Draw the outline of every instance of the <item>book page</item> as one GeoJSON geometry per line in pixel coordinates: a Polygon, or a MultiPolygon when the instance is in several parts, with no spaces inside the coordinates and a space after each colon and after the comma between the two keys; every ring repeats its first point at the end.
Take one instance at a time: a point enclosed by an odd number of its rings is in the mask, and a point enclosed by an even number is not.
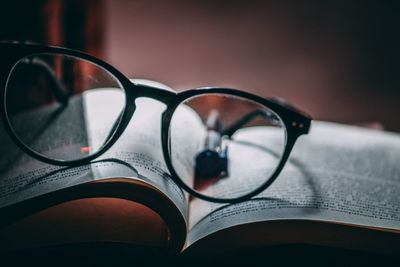
{"type": "MultiPolygon", "coordinates": [[[[150,99],[140,98],[135,101],[136,109],[130,123],[125,131],[116,143],[103,155],[98,159],[118,159],[130,165],[135,169],[138,174],[134,177],[139,178],[156,187],[169,197],[178,207],[186,218],[188,206],[185,193],[172,181],[164,161],[161,144],[161,115],[165,108],[164,104],[150,99]]],[[[91,109],[86,111],[88,132],[104,136],[104,134],[98,134],[103,131],[102,126],[107,115],[107,110],[105,111],[91,109]]],[[[93,96],[87,95],[87,106],[100,106],[106,105],[114,92],[106,91],[100,93],[96,90],[93,96]]],[[[94,173],[95,177],[110,176],[103,173],[110,169],[96,169],[94,173]]],[[[92,142],[91,146],[96,146],[99,138],[92,134],[89,138],[92,142]]]]}
{"type": "MultiPolygon", "coordinates": [[[[78,168],[69,168],[46,164],[31,157],[18,148],[5,131],[4,127],[1,123],[0,129],[1,154],[0,163],[0,208],[43,194],[84,182],[94,180],[92,174],[90,165],[83,166],[78,168]]],[[[67,108],[62,108],[56,103],[52,103],[48,105],[19,114],[13,117],[14,126],[18,124],[19,134],[23,134],[22,139],[31,146],[41,151],[50,151],[55,153],[53,154],[63,153],[63,148],[73,150],[79,147],[86,145],[88,136],[86,132],[80,131],[83,127],[83,99],[79,97],[70,97],[67,108]],[[54,136],[63,136],[68,135],[68,142],[60,147],[54,136]]]]}
{"type": "MultiPolygon", "coordinates": [[[[350,126],[314,121],[309,134],[299,138],[283,171],[274,183],[262,193],[248,201],[231,205],[224,205],[207,202],[196,199],[191,202],[190,209],[190,230],[187,242],[187,246],[210,234],[229,227],[247,223],[274,220],[313,220],[385,229],[389,231],[400,231],[400,136],[396,134],[350,126]]],[[[243,178],[240,183],[231,185],[230,190],[240,190],[244,187],[251,186],[251,180],[263,173],[252,173],[243,168],[243,178]]],[[[256,138],[250,127],[241,134],[247,138],[256,138]]]]}
{"type": "MultiPolygon", "coordinates": [[[[0,208],[28,199],[71,186],[103,179],[124,177],[141,180],[157,188],[172,200],[186,219],[188,211],[187,196],[171,179],[163,158],[161,146],[161,117],[166,105],[154,100],[139,98],[136,102],[136,110],[130,123],[121,137],[108,151],[93,163],[73,168],[61,167],[43,163],[27,155],[17,148],[5,132],[4,128],[0,126],[1,136],[1,153],[7,157],[2,156],[0,164],[0,208]]],[[[114,118],[108,116],[110,109],[121,106],[125,102],[121,91],[109,89],[97,89],[85,93],[81,99],[71,99],[69,105],[74,105],[74,101],[83,101],[78,103],[83,109],[84,118],[73,118],[71,114],[65,114],[55,122],[62,131],[71,136],[69,145],[76,145],[80,147],[79,142],[75,143],[73,126],[69,122],[83,119],[87,132],[85,137],[89,141],[90,147],[97,147],[101,144],[99,138],[105,130],[103,125],[111,125],[106,121],[114,118]]],[[[191,138],[196,135],[197,130],[203,127],[199,120],[188,120],[192,122],[190,126],[183,117],[182,122],[192,130],[192,135],[184,137],[179,147],[175,148],[175,151],[184,151],[191,138]]],[[[191,113],[180,112],[181,116],[191,116],[191,113]]],[[[28,129],[35,125],[27,125],[28,129]]]]}

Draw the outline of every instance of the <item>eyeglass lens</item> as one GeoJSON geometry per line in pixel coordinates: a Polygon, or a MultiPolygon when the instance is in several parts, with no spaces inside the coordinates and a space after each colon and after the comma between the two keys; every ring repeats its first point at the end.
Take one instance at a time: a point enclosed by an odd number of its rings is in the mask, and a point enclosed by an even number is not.
{"type": "Polygon", "coordinates": [[[75,160],[84,158],[97,152],[109,138],[117,124],[125,104],[125,94],[118,80],[108,71],[96,64],[73,56],[53,53],[45,53],[31,55],[20,59],[14,66],[9,75],[6,87],[5,103],[7,115],[12,129],[17,137],[30,149],[49,158],[60,160],[75,160]],[[113,94],[112,98],[116,103],[109,103],[109,94],[113,94]]]}
{"type": "Polygon", "coordinates": [[[270,179],[278,165],[284,153],[286,141],[286,130],[283,122],[277,114],[265,106],[248,99],[227,94],[203,94],[187,99],[178,106],[171,119],[169,138],[170,145],[169,154],[175,171],[188,187],[206,196],[222,199],[229,199],[241,197],[254,191],[270,179]],[[185,140],[185,136],[190,136],[191,142],[183,145],[180,140],[185,140]]]}

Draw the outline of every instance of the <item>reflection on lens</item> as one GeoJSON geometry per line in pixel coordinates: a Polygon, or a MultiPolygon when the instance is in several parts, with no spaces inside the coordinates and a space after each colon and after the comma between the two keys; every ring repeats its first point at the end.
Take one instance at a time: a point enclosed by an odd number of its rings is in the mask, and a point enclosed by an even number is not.
{"type": "Polygon", "coordinates": [[[286,142],[286,130],[282,121],[274,112],[265,106],[250,100],[236,96],[220,94],[202,94],[188,99],[178,106],[172,117],[169,131],[170,145],[169,152],[174,170],[185,184],[194,190],[204,195],[221,199],[231,199],[241,197],[254,191],[270,179],[278,165],[283,155],[286,142]]]}
{"type": "Polygon", "coordinates": [[[75,160],[84,158],[99,151],[111,135],[125,104],[125,95],[119,82],[113,75],[98,65],[76,57],[60,54],[45,53],[33,55],[23,58],[16,63],[9,75],[6,87],[6,110],[11,127],[16,135],[24,144],[37,153],[49,158],[59,160],[75,160]]]}

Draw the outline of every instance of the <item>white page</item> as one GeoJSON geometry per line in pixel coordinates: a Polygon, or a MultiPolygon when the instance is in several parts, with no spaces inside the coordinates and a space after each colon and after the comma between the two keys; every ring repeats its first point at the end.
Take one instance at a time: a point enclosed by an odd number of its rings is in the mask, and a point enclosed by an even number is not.
{"type": "MultiPolygon", "coordinates": [[[[99,159],[116,159],[124,161],[124,165],[114,161],[100,162],[74,168],[66,168],[45,164],[19,151],[1,127],[1,138],[2,146],[1,154],[11,156],[13,165],[6,160],[2,161],[3,170],[0,179],[0,207],[4,207],[18,202],[67,187],[96,180],[113,177],[129,177],[135,179],[139,178],[156,187],[173,200],[186,218],[188,206],[185,193],[171,180],[162,155],[161,144],[161,115],[166,106],[154,100],[141,98],[136,101],[137,108],[133,117],[125,132],[109,151],[99,159]],[[61,173],[59,169],[64,169],[61,173]]],[[[99,144],[98,131],[103,131],[102,127],[105,122],[114,117],[108,117],[112,108],[120,107],[123,98],[117,90],[100,89],[84,95],[85,120],[88,133],[89,145],[93,147],[99,144]]],[[[181,143],[177,144],[175,151],[185,153],[186,145],[202,126],[197,117],[193,120],[187,120],[186,116],[190,116],[194,114],[189,112],[181,112],[182,120],[192,131],[192,135],[184,137],[181,143]]],[[[67,126],[64,131],[69,131],[67,126]]]]}
{"type": "MultiPolygon", "coordinates": [[[[190,230],[187,243],[189,245],[207,235],[225,228],[241,224],[266,220],[291,219],[317,220],[384,228],[400,231],[400,136],[396,134],[330,123],[314,121],[310,133],[300,138],[293,149],[291,156],[282,173],[270,187],[252,200],[221,208],[221,205],[193,199],[190,206],[190,230]]],[[[252,176],[263,174],[251,173],[243,167],[243,173],[250,183],[252,176]]],[[[246,184],[236,184],[232,190],[239,190],[246,184]]],[[[251,128],[247,134],[251,135],[251,128]]]]}

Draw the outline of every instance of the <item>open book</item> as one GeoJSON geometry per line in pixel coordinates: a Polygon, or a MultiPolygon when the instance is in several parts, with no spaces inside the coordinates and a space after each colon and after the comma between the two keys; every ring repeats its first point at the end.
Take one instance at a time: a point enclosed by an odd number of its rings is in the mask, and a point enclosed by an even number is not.
{"type": "MultiPolygon", "coordinates": [[[[88,165],[71,168],[48,165],[23,154],[11,141],[1,126],[0,193],[0,248],[9,250],[64,244],[96,242],[113,242],[166,250],[174,254],[207,255],[240,249],[281,244],[309,244],[397,254],[400,249],[400,135],[374,130],[317,121],[313,122],[310,134],[299,139],[284,169],[272,186],[253,199],[232,205],[215,204],[190,197],[171,180],[162,157],[160,138],[161,114],[165,107],[160,103],[147,99],[138,99],[136,112],[128,128],[117,142],[105,155],[88,165]]],[[[102,121],[107,119],[107,114],[100,107],[117,105],[121,99],[114,90],[100,89],[83,96],[84,107],[99,107],[85,110],[87,134],[92,143],[96,143],[96,132],[101,131],[102,121]]],[[[204,134],[205,128],[200,119],[189,117],[197,115],[188,109],[181,117],[182,125],[191,131],[191,135],[183,136],[175,151],[183,153],[191,147],[192,140],[204,134]]],[[[232,190],[237,190],[249,183],[256,173],[249,173],[243,168],[243,179],[237,184],[232,186],[232,190]]],[[[257,138],[258,127],[247,127],[241,134],[257,138]]]]}

